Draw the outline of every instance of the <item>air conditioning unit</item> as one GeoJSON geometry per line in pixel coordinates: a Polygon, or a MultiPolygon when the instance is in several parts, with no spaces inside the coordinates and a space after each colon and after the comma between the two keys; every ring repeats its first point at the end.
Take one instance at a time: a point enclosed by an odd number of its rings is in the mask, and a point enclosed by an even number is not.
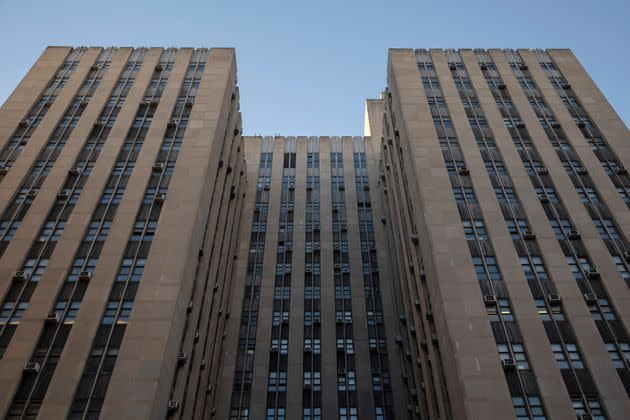
{"type": "Polygon", "coordinates": [[[268,184],[266,184],[263,186],[263,190],[265,191],[269,191],[270,187],[268,184]]]}
{"type": "Polygon", "coordinates": [[[518,128],[525,128],[525,123],[523,122],[518,122],[514,125],[518,128]]]}
{"type": "Polygon", "coordinates": [[[348,267],[344,267],[343,269],[342,267],[342,273],[345,274],[349,274],[350,271],[348,267]]]}
{"type": "Polygon", "coordinates": [[[305,273],[307,274],[311,274],[312,272],[312,268],[310,267],[306,267],[305,269],[305,273]]]}
{"type": "Polygon", "coordinates": [[[206,361],[204,360],[202,360],[200,364],[200,368],[201,370],[205,369],[206,365],[206,361]]]}
{"type": "Polygon", "coordinates": [[[432,311],[427,311],[425,315],[426,319],[429,320],[433,320],[433,315],[432,311]]]}
{"type": "Polygon", "coordinates": [[[526,230],[522,232],[522,235],[523,239],[527,240],[531,240],[535,239],[535,235],[532,231],[526,230]]]}
{"type": "Polygon", "coordinates": [[[319,224],[315,224],[313,227],[313,230],[316,232],[320,231],[320,226],[319,224]]]}
{"type": "Polygon", "coordinates": [[[338,317],[336,317],[336,323],[339,324],[343,324],[344,322],[344,318],[340,316],[338,317]]]}
{"type": "Polygon", "coordinates": [[[560,305],[562,301],[561,296],[558,294],[549,294],[547,297],[550,305],[560,305]]]}
{"type": "Polygon", "coordinates": [[[27,198],[32,199],[34,199],[35,198],[37,194],[37,190],[29,190],[27,194],[27,198]]]}
{"type": "Polygon", "coordinates": [[[386,220],[385,216],[381,216],[381,222],[384,224],[386,224],[386,220]]]}
{"type": "Polygon", "coordinates": [[[100,66],[95,64],[93,65],[91,65],[90,68],[91,71],[98,71],[100,68],[100,66]]]}
{"type": "Polygon", "coordinates": [[[587,277],[590,279],[594,279],[599,278],[600,274],[597,268],[591,268],[587,270],[587,277]]]}
{"type": "Polygon", "coordinates": [[[167,408],[167,412],[170,416],[171,415],[177,412],[179,408],[179,402],[174,400],[170,400],[168,403],[167,408]]]}
{"type": "Polygon", "coordinates": [[[405,314],[400,314],[399,317],[401,323],[406,324],[407,319],[405,314]]]}
{"type": "Polygon", "coordinates": [[[449,69],[452,70],[456,70],[457,68],[456,64],[452,63],[449,64],[449,69]]]}
{"type": "Polygon", "coordinates": [[[51,312],[53,313],[48,314],[45,319],[45,322],[49,324],[57,324],[59,323],[61,319],[60,315],[56,312],[51,312]]]}
{"type": "Polygon", "coordinates": [[[29,123],[28,120],[24,119],[20,121],[18,125],[19,125],[19,127],[23,128],[28,127],[29,123]]]}
{"type": "Polygon", "coordinates": [[[415,299],[415,302],[414,302],[416,309],[420,309],[421,308],[421,304],[420,299],[415,299]]]}
{"type": "Polygon", "coordinates": [[[548,171],[547,168],[537,168],[537,173],[540,175],[548,175],[548,171]]]}
{"type": "Polygon", "coordinates": [[[508,371],[516,369],[516,364],[515,360],[511,358],[507,358],[502,360],[502,365],[504,370],[508,371]]]}
{"type": "Polygon", "coordinates": [[[468,175],[469,175],[469,169],[465,166],[460,166],[462,167],[458,167],[458,174],[463,176],[468,175]]]}
{"type": "Polygon", "coordinates": [[[164,203],[165,199],[165,194],[157,194],[154,198],[153,202],[156,204],[160,204],[164,203]]]}
{"type": "Polygon", "coordinates": [[[484,295],[484,302],[486,306],[496,306],[497,302],[497,298],[496,295],[484,295]]]}
{"type": "Polygon", "coordinates": [[[313,188],[312,184],[308,183],[307,182],[306,187],[307,191],[311,191],[313,188]]]}
{"type": "Polygon", "coordinates": [[[345,224],[341,224],[340,227],[341,232],[346,232],[347,230],[347,225],[345,224]]]}
{"type": "Polygon", "coordinates": [[[189,302],[186,307],[186,311],[187,313],[191,313],[193,309],[193,302],[189,302]]]}
{"type": "Polygon", "coordinates": [[[568,239],[575,240],[580,239],[580,233],[576,230],[569,230],[567,233],[567,235],[568,239]]]}
{"type": "Polygon", "coordinates": [[[81,271],[79,274],[79,280],[82,281],[86,282],[90,280],[92,275],[93,274],[89,271],[81,271]]]}
{"type": "Polygon", "coordinates": [[[550,126],[554,128],[558,128],[562,125],[557,121],[554,121],[549,125],[552,125],[550,126]]]}
{"type": "Polygon", "coordinates": [[[548,196],[544,194],[540,194],[539,197],[540,202],[543,203],[548,203],[549,201],[549,200],[548,196]]]}
{"type": "Polygon", "coordinates": [[[314,243],[313,246],[313,250],[315,251],[319,251],[321,248],[319,243],[314,243]]]}
{"type": "Polygon", "coordinates": [[[571,85],[567,83],[564,83],[562,86],[563,89],[567,90],[571,89],[571,85]]]}
{"type": "Polygon", "coordinates": [[[369,185],[364,185],[363,188],[364,191],[368,191],[370,190],[369,185]]]}
{"type": "Polygon", "coordinates": [[[95,127],[93,128],[102,128],[103,126],[103,122],[99,121],[96,121],[93,126],[95,127]]]}
{"type": "Polygon", "coordinates": [[[319,317],[314,317],[313,320],[313,324],[315,325],[319,325],[321,322],[321,318],[319,317]]]}
{"type": "Polygon", "coordinates": [[[333,206],[332,211],[334,213],[338,213],[339,209],[337,206],[333,206]]]}
{"type": "Polygon", "coordinates": [[[342,185],[339,185],[338,190],[341,191],[345,191],[345,187],[342,183],[342,185]]]}
{"type": "Polygon", "coordinates": [[[200,333],[198,332],[197,331],[194,337],[193,340],[196,344],[199,341],[200,337],[200,333]]]}
{"type": "Polygon", "coordinates": [[[177,127],[177,122],[173,120],[172,120],[168,122],[167,123],[167,127],[169,128],[173,128],[177,127]]]}
{"type": "Polygon", "coordinates": [[[24,369],[23,369],[25,373],[34,374],[40,373],[39,372],[41,367],[39,363],[35,362],[29,362],[25,364],[24,369]]]}
{"type": "Polygon", "coordinates": [[[622,166],[620,166],[616,168],[616,171],[617,175],[626,175],[628,172],[626,168],[622,166]]]}
{"type": "Polygon", "coordinates": [[[187,353],[185,352],[181,352],[178,354],[177,361],[178,365],[184,365],[187,359],[187,353]]]}
{"type": "Polygon", "coordinates": [[[0,165],[0,175],[4,176],[5,175],[8,173],[8,167],[4,165],[0,165]]]}
{"type": "Polygon", "coordinates": [[[483,70],[487,70],[488,66],[487,67],[487,63],[483,62],[481,63],[480,64],[480,69],[483,70]]]}
{"type": "Polygon", "coordinates": [[[520,70],[527,70],[528,68],[529,67],[525,64],[520,64],[519,67],[520,70]]]}
{"type": "Polygon", "coordinates": [[[586,127],[586,123],[583,121],[576,121],[577,125],[579,128],[583,128],[586,127]]]}
{"type": "Polygon", "coordinates": [[[239,133],[239,128],[237,127],[235,127],[234,132],[233,132],[236,137],[239,133]]]}
{"type": "Polygon", "coordinates": [[[69,175],[79,175],[80,173],[80,169],[77,167],[73,167],[69,169],[69,175]]]}
{"type": "Polygon", "coordinates": [[[306,353],[310,353],[312,352],[312,348],[311,345],[305,345],[303,350],[305,354],[306,353]]]}
{"type": "Polygon", "coordinates": [[[64,191],[57,193],[57,198],[61,200],[67,200],[69,197],[70,196],[68,192],[64,191]]]}
{"type": "Polygon", "coordinates": [[[506,85],[503,83],[498,83],[497,86],[498,89],[502,90],[506,89],[506,85]]]}
{"type": "Polygon", "coordinates": [[[597,297],[595,293],[585,293],[584,296],[584,298],[587,304],[593,304],[597,302],[597,297]]]}
{"type": "Polygon", "coordinates": [[[413,244],[417,245],[419,243],[419,239],[417,234],[416,233],[412,233],[411,236],[411,240],[413,244]]]}
{"type": "Polygon", "coordinates": [[[290,183],[288,187],[289,191],[291,191],[295,190],[295,185],[294,183],[290,183]]]}
{"type": "Polygon", "coordinates": [[[164,66],[161,64],[159,63],[155,65],[155,71],[159,71],[160,72],[164,70],[164,66]]]}
{"type": "Polygon", "coordinates": [[[25,273],[22,271],[16,271],[13,276],[13,280],[16,281],[25,281],[26,279],[25,273]]]}
{"type": "Polygon", "coordinates": [[[154,163],[153,167],[153,171],[156,172],[160,173],[163,172],[164,168],[164,164],[162,163],[154,163]]]}

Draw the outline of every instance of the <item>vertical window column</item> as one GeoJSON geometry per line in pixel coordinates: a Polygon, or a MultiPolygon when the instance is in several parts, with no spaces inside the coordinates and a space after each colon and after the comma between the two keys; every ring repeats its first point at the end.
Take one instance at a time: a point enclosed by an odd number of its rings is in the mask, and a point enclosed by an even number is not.
{"type": "Polygon", "coordinates": [[[251,232],[248,258],[240,322],[238,344],[230,407],[230,420],[249,420],[249,405],[251,397],[251,389],[254,364],[258,312],[260,301],[260,296],[269,204],[273,154],[273,138],[264,138],[261,143],[261,151],[251,232]]]}

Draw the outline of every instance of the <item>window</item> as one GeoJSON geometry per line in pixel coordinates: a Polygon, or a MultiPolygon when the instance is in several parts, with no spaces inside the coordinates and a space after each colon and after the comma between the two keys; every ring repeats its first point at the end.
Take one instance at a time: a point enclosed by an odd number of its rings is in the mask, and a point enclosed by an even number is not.
{"type": "Polygon", "coordinates": [[[584,271],[586,271],[591,268],[588,259],[585,257],[580,257],[566,256],[565,258],[570,268],[573,275],[577,280],[583,278],[582,272],[580,268],[584,271]]]}
{"type": "Polygon", "coordinates": [[[532,419],[532,415],[534,420],[546,420],[542,406],[541,398],[537,396],[530,396],[526,398],[529,405],[530,413],[527,412],[527,405],[523,397],[512,397],[512,400],[517,420],[528,420],[532,419]]]}
{"type": "Polygon", "coordinates": [[[454,195],[457,202],[463,202],[467,201],[469,203],[476,203],[476,199],[473,188],[469,187],[459,187],[454,189],[454,195]]]}
{"type": "Polygon", "coordinates": [[[603,298],[598,298],[597,303],[599,304],[599,308],[594,304],[588,304],[593,319],[597,321],[602,319],[602,317],[607,320],[612,321],[617,320],[615,314],[607,299],[603,298]]]}
{"type": "Polygon", "coordinates": [[[133,304],[133,301],[126,300],[121,302],[117,300],[110,300],[107,304],[106,310],[101,323],[103,325],[113,325],[115,320],[117,324],[126,324],[129,318],[133,304]],[[118,310],[120,306],[120,312],[116,320],[116,315],[118,310]]]}
{"type": "Polygon", "coordinates": [[[620,274],[623,278],[623,279],[627,281],[630,280],[630,273],[626,268],[624,262],[621,257],[617,256],[613,256],[613,261],[615,264],[620,274]]]}
{"type": "Polygon", "coordinates": [[[321,391],[321,372],[317,371],[305,371],[303,375],[303,383],[304,387],[310,387],[314,391],[321,391]]]}
{"type": "Polygon", "coordinates": [[[508,230],[513,240],[519,240],[521,237],[521,231],[528,229],[528,222],[524,219],[507,219],[506,223],[508,230]]]}
{"type": "Polygon", "coordinates": [[[487,306],[487,311],[490,321],[500,321],[501,319],[504,321],[509,322],[514,320],[509,302],[507,299],[497,299],[497,306],[487,306]]]}
{"type": "Polygon", "coordinates": [[[13,325],[17,325],[22,318],[25,311],[28,306],[28,302],[22,302],[18,303],[12,317],[10,313],[14,310],[15,302],[11,301],[7,301],[9,302],[5,302],[0,311],[0,325],[7,325],[5,324],[13,325]]]}
{"type": "Polygon", "coordinates": [[[597,194],[594,189],[595,188],[589,187],[576,187],[576,191],[578,195],[583,203],[588,203],[589,201],[595,203],[599,202],[599,199],[597,194]]]}
{"type": "Polygon", "coordinates": [[[488,238],[484,223],[482,220],[462,220],[465,235],[468,240],[487,240],[488,238]]]}
{"type": "Polygon", "coordinates": [[[505,188],[498,187],[500,188],[494,188],[497,199],[499,203],[518,203],[518,200],[513,188],[509,187],[503,187],[505,188]]]}
{"type": "Polygon", "coordinates": [[[474,257],[472,258],[478,280],[498,280],[501,278],[495,258],[490,256],[484,258],[480,257],[474,257]]]}
{"type": "Polygon", "coordinates": [[[135,260],[135,265],[134,260],[130,258],[123,259],[123,260],[117,276],[116,281],[123,281],[138,282],[140,281],[145,267],[146,259],[139,258],[135,260]]]}
{"type": "Polygon", "coordinates": [[[499,354],[501,360],[509,359],[513,359],[517,364],[518,369],[523,370],[529,370],[529,365],[526,358],[523,346],[522,344],[513,344],[507,343],[505,344],[497,344],[497,347],[499,354]]]}
{"type": "Polygon", "coordinates": [[[606,343],[607,350],[613,362],[614,367],[618,369],[625,369],[625,363],[630,363],[630,343],[619,343],[620,352],[618,351],[614,343],[606,343]],[[626,361],[624,364],[624,360],[626,361]]]}
{"type": "Polygon", "coordinates": [[[93,272],[98,261],[98,259],[94,258],[87,259],[81,258],[76,258],[73,262],[73,264],[67,280],[71,282],[77,281],[79,277],[79,274],[83,271],[93,272]]]}
{"type": "Polygon", "coordinates": [[[602,218],[604,219],[596,218],[592,220],[598,232],[603,239],[619,239],[620,237],[618,232],[612,219],[602,218]]]}
{"type": "Polygon", "coordinates": [[[358,411],[356,407],[344,408],[346,407],[340,407],[339,410],[339,420],[357,420],[359,419],[358,415],[358,411]]]}
{"type": "MultiPolygon", "coordinates": [[[[588,398],[587,402],[590,413],[593,417],[593,420],[605,420],[605,417],[600,403],[597,399],[593,398],[588,398]]],[[[571,398],[572,404],[576,414],[586,414],[587,412],[585,407],[584,402],[580,397],[571,398]]]]}
{"type": "Polygon", "coordinates": [[[538,187],[534,189],[538,195],[542,197],[546,197],[551,203],[558,203],[559,201],[554,188],[552,187],[548,187],[542,188],[538,187]]]}
{"type": "Polygon", "coordinates": [[[565,344],[566,355],[563,351],[561,344],[551,344],[552,352],[553,350],[554,357],[558,364],[560,369],[569,369],[569,362],[574,369],[583,369],[584,367],[579,354],[577,348],[575,344],[565,344]],[[567,361],[567,354],[569,359],[567,361]]]}
{"type": "Polygon", "coordinates": [[[32,282],[39,282],[43,274],[48,263],[48,259],[28,259],[24,264],[22,268],[24,272],[27,279],[32,282]]]}
{"type": "Polygon", "coordinates": [[[519,257],[521,264],[523,270],[528,280],[532,280],[537,278],[544,279],[548,278],[544,264],[540,256],[531,256],[531,258],[525,257],[519,257]]]}
{"type": "Polygon", "coordinates": [[[268,388],[268,392],[286,392],[287,378],[287,372],[283,371],[278,372],[276,371],[269,371],[268,388]]]}
{"type": "MultiPolygon", "coordinates": [[[[551,321],[551,316],[550,316],[544,301],[543,299],[535,299],[535,304],[536,304],[539,315],[543,321],[551,321]]],[[[565,319],[564,315],[560,306],[550,306],[553,317],[554,320],[559,321],[564,321],[565,319]]]]}
{"type": "Polygon", "coordinates": [[[549,221],[552,228],[558,240],[562,240],[566,239],[565,235],[563,231],[568,231],[573,229],[572,222],[568,219],[551,219],[549,221]]]}

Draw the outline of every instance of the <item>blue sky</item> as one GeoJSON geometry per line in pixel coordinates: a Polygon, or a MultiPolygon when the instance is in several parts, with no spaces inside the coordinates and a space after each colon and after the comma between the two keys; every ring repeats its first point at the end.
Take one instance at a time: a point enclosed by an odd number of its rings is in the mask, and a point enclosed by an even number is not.
{"type": "Polygon", "coordinates": [[[223,46],[236,48],[245,134],[324,135],[361,135],[363,128],[364,98],[377,96],[386,83],[386,60],[388,47],[429,48],[545,48],[560,47],[572,49],[626,123],[630,120],[630,86],[628,82],[630,26],[630,2],[621,0],[529,0],[423,1],[322,0],[310,2],[290,1],[136,1],[132,0],[78,1],[0,1],[0,104],[5,100],[46,45],[187,46],[223,46]]]}

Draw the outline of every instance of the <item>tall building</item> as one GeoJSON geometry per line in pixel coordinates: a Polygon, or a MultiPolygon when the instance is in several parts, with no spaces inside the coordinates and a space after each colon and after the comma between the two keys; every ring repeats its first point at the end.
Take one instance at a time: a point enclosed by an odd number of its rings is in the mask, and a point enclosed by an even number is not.
{"type": "Polygon", "coordinates": [[[175,418],[347,420],[416,419],[624,419],[630,411],[630,243],[630,151],[628,130],[569,50],[389,50],[387,86],[379,99],[366,100],[364,137],[242,137],[233,49],[74,48],[48,47],[0,111],[0,415],[10,418],[175,418]]]}
{"type": "Polygon", "coordinates": [[[163,418],[168,411],[200,419],[212,394],[205,391],[214,383],[225,350],[220,338],[225,320],[220,308],[228,301],[234,255],[237,248],[245,178],[234,51],[230,49],[94,48],[47,48],[1,110],[2,176],[0,183],[1,222],[0,297],[0,412],[8,419],[45,418],[163,418]]]}

